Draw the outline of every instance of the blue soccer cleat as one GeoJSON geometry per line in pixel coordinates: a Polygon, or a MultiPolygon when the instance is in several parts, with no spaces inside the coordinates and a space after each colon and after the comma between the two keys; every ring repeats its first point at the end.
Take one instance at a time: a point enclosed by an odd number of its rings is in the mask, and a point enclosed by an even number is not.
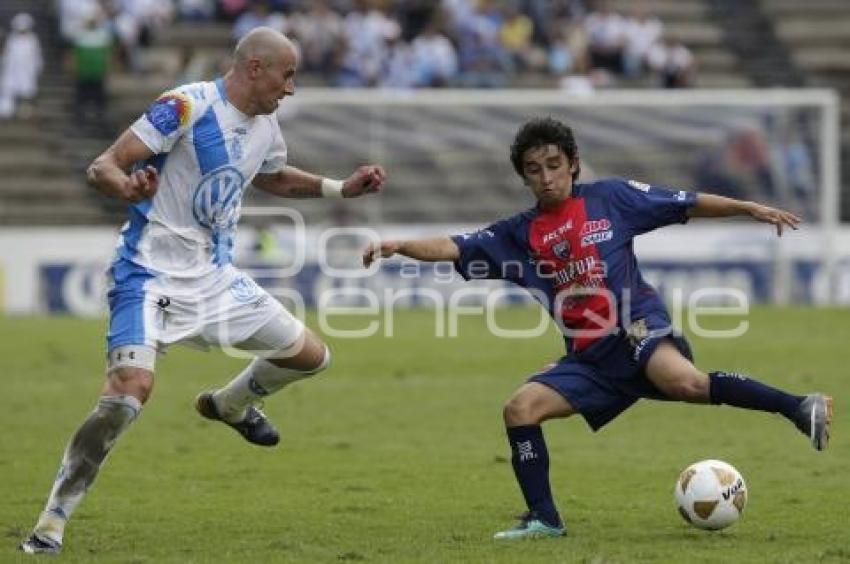
{"type": "Polygon", "coordinates": [[[222,417],[215,403],[212,392],[203,392],[196,397],[195,404],[196,410],[203,416],[209,419],[223,422],[234,429],[250,443],[262,446],[273,446],[279,443],[280,437],[278,432],[265,415],[260,410],[253,406],[248,406],[245,417],[241,421],[233,423],[226,420],[222,417]]]}
{"type": "Polygon", "coordinates": [[[52,540],[34,533],[19,545],[19,550],[27,554],[56,554],[60,553],[62,547],[61,543],[52,540]]]}
{"type": "Polygon", "coordinates": [[[560,537],[566,535],[566,529],[562,524],[559,526],[554,526],[545,522],[535,511],[530,511],[520,517],[520,523],[513,528],[495,533],[493,539],[498,540],[533,539],[539,538],[560,537]]]}
{"type": "Polygon", "coordinates": [[[807,394],[800,404],[794,422],[798,429],[809,437],[812,445],[817,451],[822,451],[827,448],[830,436],[830,428],[833,414],[832,403],[832,398],[820,393],[807,394]]]}

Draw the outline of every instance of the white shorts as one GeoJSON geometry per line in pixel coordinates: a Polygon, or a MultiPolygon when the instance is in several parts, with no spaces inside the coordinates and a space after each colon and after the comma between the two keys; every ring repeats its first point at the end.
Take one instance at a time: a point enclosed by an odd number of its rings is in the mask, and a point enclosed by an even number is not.
{"type": "Polygon", "coordinates": [[[236,347],[246,341],[271,320],[278,317],[277,347],[284,348],[294,343],[304,333],[304,325],[252,279],[231,265],[226,266],[203,278],[187,281],[154,277],[139,268],[125,268],[128,264],[120,259],[111,270],[113,285],[108,294],[110,316],[107,340],[108,351],[128,345],[141,345],[153,347],[161,351],[169,345],[182,342],[205,346],[236,347]]]}

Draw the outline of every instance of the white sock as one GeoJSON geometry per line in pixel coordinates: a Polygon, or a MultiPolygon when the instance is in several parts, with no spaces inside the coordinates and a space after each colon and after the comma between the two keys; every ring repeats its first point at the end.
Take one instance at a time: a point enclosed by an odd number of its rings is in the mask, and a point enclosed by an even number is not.
{"type": "Polygon", "coordinates": [[[63,538],[65,524],[92,484],[103,462],[117,438],[138,415],[142,406],[141,402],[133,396],[125,395],[102,396],[93,410],[71,438],[64,453],[61,466],[44,509],[34,529],[35,533],[61,543],[63,538]]]}
{"type": "Polygon", "coordinates": [[[225,386],[214,393],[213,397],[219,412],[224,419],[231,422],[236,422],[244,419],[246,408],[262,398],[279,391],[288,385],[299,380],[309,377],[323,370],[330,364],[330,353],[326,348],[324,360],[321,365],[310,371],[302,371],[279,367],[264,359],[256,358],[238,375],[225,386]]]}

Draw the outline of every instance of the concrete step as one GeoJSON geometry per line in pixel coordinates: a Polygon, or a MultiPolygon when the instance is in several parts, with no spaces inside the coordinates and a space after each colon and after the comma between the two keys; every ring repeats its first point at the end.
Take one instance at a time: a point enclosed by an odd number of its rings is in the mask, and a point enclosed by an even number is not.
{"type": "Polygon", "coordinates": [[[737,57],[732,53],[727,50],[711,47],[707,48],[693,49],[693,53],[700,71],[704,70],[709,71],[730,71],[738,68],[739,64],[737,57]]]}
{"type": "Polygon", "coordinates": [[[724,44],[723,32],[720,28],[712,23],[705,21],[684,21],[680,22],[671,22],[665,26],[665,34],[680,39],[685,45],[692,46],[712,46],[716,47],[724,44]]]}
{"type": "Polygon", "coordinates": [[[52,136],[51,132],[39,126],[36,121],[12,121],[0,122],[0,147],[6,148],[19,147],[26,147],[33,148],[42,147],[50,144],[52,140],[52,136]]]}
{"type": "Polygon", "coordinates": [[[846,47],[797,47],[792,52],[792,56],[798,66],[804,70],[817,72],[822,71],[850,72],[850,44],[846,47]]]}
{"type": "Polygon", "coordinates": [[[846,11],[842,14],[817,18],[797,18],[777,21],[776,26],[777,35],[784,41],[795,46],[808,45],[832,45],[837,44],[850,45],[850,3],[848,3],[846,11]]]}
{"type": "Polygon", "coordinates": [[[698,70],[696,78],[696,86],[699,88],[752,88],[754,85],[751,78],[742,73],[730,72],[705,72],[698,70]]]}
{"type": "Polygon", "coordinates": [[[86,225],[107,224],[118,225],[120,220],[116,220],[114,216],[105,212],[97,206],[86,202],[76,201],[64,202],[60,205],[49,203],[29,204],[31,203],[21,204],[0,199],[0,224],[8,226],[55,225],[86,225]]]}
{"type": "Polygon", "coordinates": [[[124,73],[116,73],[110,77],[107,87],[111,97],[117,99],[125,99],[130,97],[137,98],[144,98],[150,103],[161,93],[179,85],[173,79],[165,75],[155,73],[141,77],[136,75],[124,73]]]}
{"type": "Polygon", "coordinates": [[[177,22],[159,31],[155,38],[155,44],[159,46],[186,47],[196,48],[201,47],[210,47],[219,48],[232,45],[232,26],[227,24],[207,23],[200,25],[196,23],[177,22]]]}
{"type": "Polygon", "coordinates": [[[828,15],[833,14],[838,15],[842,14],[846,15],[848,8],[847,0],[807,0],[803,2],[799,0],[760,0],[760,4],[763,10],[771,15],[782,16],[794,16],[799,15],[808,16],[816,14],[821,15],[828,15]]]}
{"type": "Polygon", "coordinates": [[[62,159],[57,159],[54,153],[41,148],[23,147],[6,147],[0,146],[0,185],[8,183],[10,179],[28,176],[33,177],[54,177],[59,178],[66,177],[71,167],[62,159]]]}
{"type": "MultiPolygon", "coordinates": [[[[664,22],[678,20],[689,20],[698,19],[704,17],[707,11],[705,3],[701,0],[644,0],[638,3],[648,13],[655,15],[664,22]]],[[[634,10],[637,3],[632,0],[612,0],[608,3],[613,9],[625,15],[630,15],[634,10]]]]}
{"type": "Polygon", "coordinates": [[[84,200],[94,193],[92,189],[83,184],[82,179],[74,179],[66,177],[55,177],[41,178],[34,176],[20,176],[14,178],[4,177],[0,182],[0,201],[11,201],[36,203],[41,201],[48,202],[71,201],[84,200]]]}

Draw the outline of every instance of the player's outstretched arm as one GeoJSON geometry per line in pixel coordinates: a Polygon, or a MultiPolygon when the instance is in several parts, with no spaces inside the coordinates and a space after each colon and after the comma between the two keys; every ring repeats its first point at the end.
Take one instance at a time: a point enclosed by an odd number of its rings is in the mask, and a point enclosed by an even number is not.
{"type": "Polygon", "coordinates": [[[457,261],[460,257],[460,251],[456,243],[448,237],[438,237],[426,239],[402,241],[391,240],[372,243],[365,250],[362,257],[364,267],[368,268],[373,262],[380,258],[388,258],[396,254],[401,254],[417,260],[429,262],[444,261],[457,261]]]}
{"type": "Polygon", "coordinates": [[[382,166],[375,165],[364,165],[355,170],[349,177],[342,181],[324,178],[288,165],[282,170],[275,173],[263,174],[257,174],[252,182],[257,188],[277,196],[287,198],[304,198],[335,197],[352,198],[380,191],[386,178],[386,174],[382,166]]]}
{"type": "Polygon", "coordinates": [[[116,197],[135,203],[151,198],[155,194],[158,187],[158,174],[156,168],[149,166],[129,173],[134,164],[149,159],[154,153],[128,128],[109,148],[92,162],[87,169],[87,180],[90,185],[105,195],[116,197]]]}
{"type": "Polygon", "coordinates": [[[749,216],[758,221],[771,224],[775,226],[780,237],[785,226],[796,229],[802,220],[790,212],[754,202],[738,200],[721,196],[703,193],[697,193],[697,204],[688,210],[688,216],[693,217],[716,217],[749,216]]]}

